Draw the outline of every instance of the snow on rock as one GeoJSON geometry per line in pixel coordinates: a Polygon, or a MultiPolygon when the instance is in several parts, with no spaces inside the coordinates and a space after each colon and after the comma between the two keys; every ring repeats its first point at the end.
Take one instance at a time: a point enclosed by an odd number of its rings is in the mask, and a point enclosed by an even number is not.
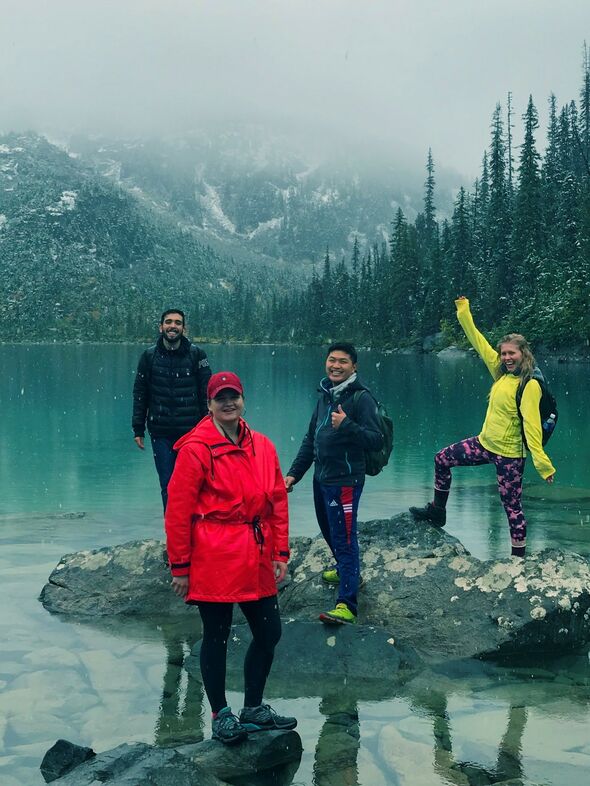
{"type": "Polygon", "coordinates": [[[63,215],[65,212],[74,210],[77,196],[77,192],[73,191],[63,191],[61,196],[57,204],[47,206],[46,211],[53,215],[63,215]]]}
{"type": "Polygon", "coordinates": [[[206,193],[199,198],[202,206],[206,211],[212,221],[222,227],[228,232],[232,234],[236,234],[236,230],[235,226],[229,217],[224,212],[221,205],[221,201],[219,195],[214,187],[203,181],[203,185],[206,193]]]}

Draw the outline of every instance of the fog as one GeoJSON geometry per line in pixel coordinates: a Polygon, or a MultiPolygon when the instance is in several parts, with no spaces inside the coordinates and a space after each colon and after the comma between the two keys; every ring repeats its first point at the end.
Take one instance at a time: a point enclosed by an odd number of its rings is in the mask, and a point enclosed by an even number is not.
{"type": "Polygon", "coordinates": [[[498,100],[504,104],[509,90],[513,95],[516,141],[520,141],[520,118],[531,92],[543,121],[550,92],[562,103],[578,97],[584,39],[590,29],[590,4],[585,0],[337,0],[35,0],[0,0],[0,131],[32,129],[58,135],[77,131],[115,135],[181,134],[204,127],[238,127],[252,123],[298,139],[315,150],[342,150],[423,163],[430,146],[437,163],[471,177],[478,173],[483,150],[488,145],[490,117],[498,100]]]}

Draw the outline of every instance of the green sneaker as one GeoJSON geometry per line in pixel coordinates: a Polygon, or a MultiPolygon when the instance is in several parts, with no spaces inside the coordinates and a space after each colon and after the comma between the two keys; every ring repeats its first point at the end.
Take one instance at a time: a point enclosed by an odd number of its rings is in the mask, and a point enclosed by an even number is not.
{"type": "Polygon", "coordinates": [[[329,624],[355,624],[357,620],[356,616],[351,612],[345,603],[337,603],[336,608],[330,611],[321,613],[318,618],[323,622],[329,624]]]}
{"type": "MultiPolygon", "coordinates": [[[[321,575],[322,580],[327,584],[332,586],[336,586],[340,583],[340,579],[336,568],[324,570],[321,575]]],[[[361,575],[359,578],[359,589],[364,587],[365,583],[361,575]]]]}

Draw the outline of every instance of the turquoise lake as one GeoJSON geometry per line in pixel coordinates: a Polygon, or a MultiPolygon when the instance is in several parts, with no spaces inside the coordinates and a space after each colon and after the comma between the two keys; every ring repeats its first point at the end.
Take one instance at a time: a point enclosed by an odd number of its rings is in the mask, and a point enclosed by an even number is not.
{"type": "MultiPolygon", "coordinates": [[[[43,783],[38,767],[43,754],[59,736],[101,751],[131,739],[168,744],[202,733],[208,737],[210,720],[200,683],[188,679],[178,663],[199,634],[198,613],[191,631],[125,620],[93,625],[69,622],[46,613],[36,598],[61,554],[143,538],[162,537],[161,501],[151,453],[137,450],[130,429],[131,389],[141,347],[128,345],[1,345],[0,349],[2,424],[0,444],[0,578],[4,595],[0,623],[0,782],[5,786],[36,786],[43,783]]],[[[542,661],[531,653],[530,665],[508,668],[475,665],[468,672],[442,674],[421,692],[382,698],[371,694],[313,695],[273,684],[273,707],[297,716],[305,750],[299,769],[285,782],[304,786],[355,786],[510,783],[585,786],[590,782],[590,665],[587,651],[562,658],[542,661]],[[329,767],[331,721],[343,715],[358,720],[358,737],[339,773],[329,767]]],[[[390,465],[377,478],[368,478],[361,501],[360,520],[389,517],[431,499],[433,453],[446,444],[479,433],[491,379],[475,356],[440,358],[365,351],[359,357],[359,374],[387,407],[395,423],[395,447],[390,465]]],[[[590,380],[587,364],[543,363],[559,404],[559,425],[547,449],[558,471],[553,488],[543,483],[529,461],[525,475],[525,510],[529,524],[528,549],[554,547],[590,555],[590,380]]],[[[307,426],[324,366],[322,349],[215,345],[206,347],[214,370],[236,370],[245,384],[247,421],[275,441],[284,471],[288,468],[307,426]]],[[[446,528],[480,559],[505,557],[509,552],[508,529],[496,491],[493,467],[455,470],[446,528]]],[[[290,496],[291,534],[316,535],[309,473],[290,496]]],[[[239,692],[229,693],[235,708],[241,706],[239,692]]]]}

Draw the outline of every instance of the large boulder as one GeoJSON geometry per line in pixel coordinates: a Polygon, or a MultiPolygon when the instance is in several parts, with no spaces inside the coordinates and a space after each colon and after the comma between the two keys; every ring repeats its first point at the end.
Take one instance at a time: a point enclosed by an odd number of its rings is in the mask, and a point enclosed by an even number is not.
{"type": "MultiPolygon", "coordinates": [[[[92,618],[126,615],[144,617],[182,617],[188,613],[194,613],[194,609],[180,601],[170,588],[170,572],[165,559],[164,544],[156,540],[142,540],[64,555],[50,575],[47,583],[41,591],[40,600],[49,612],[92,618]]],[[[294,569],[304,560],[312,540],[304,537],[292,539],[290,569],[294,569]]]]}
{"type": "Polygon", "coordinates": [[[92,750],[85,760],[80,751],[87,750],[62,739],[45,754],[42,767],[45,780],[57,786],[91,786],[104,782],[114,786],[204,786],[223,786],[228,782],[246,783],[246,779],[259,773],[272,772],[275,786],[288,786],[298,767],[302,752],[301,739],[295,731],[270,731],[250,736],[247,741],[231,748],[213,740],[170,748],[161,748],[142,743],[123,744],[115,748],[96,755],[92,750]],[[64,755],[68,759],[67,770],[63,770],[64,755]],[[79,759],[79,764],[70,766],[73,759],[79,759]]]}
{"type": "MultiPolygon", "coordinates": [[[[480,561],[469,554],[460,542],[442,530],[415,520],[407,513],[390,519],[359,524],[359,536],[364,586],[360,593],[359,622],[392,634],[398,644],[404,644],[435,660],[463,657],[501,657],[510,653],[548,651],[563,652],[578,649],[590,640],[590,566],[587,559],[575,554],[549,550],[527,556],[525,560],[510,558],[499,561],[480,561]]],[[[41,593],[41,600],[50,611],[92,617],[121,614],[171,618],[187,613],[185,607],[171,591],[169,573],[162,559],[162,544],[156,541],[140,541],[89,552],[64,556],[41,593]]],[[[294,539],[289,579],[281,590],[280,604],[284,618],[317,623],[317,615],[335,604],[335,591],[321,582],[321,572],[330,557],[321,537],[294,539]]],[[[291,634],[285,624],[284,641],[287,645],[291,634]]]]}
{"type": "Polygon", "coordinates": [[[156,613],[163,616],[186,614],[185,604],[179,602],[170,587],[170,571],[164,560],[163,544],[156,540],[144,540],[93,550],[64,555],[49,577],[48,583],[42,589],[40,600],[48,611],[86,617],[96,617],[116,615],[152,615],[156,613]]]}
{"type": "MultiPolygon", "coordinates": [[[[414,520],[408,513],[387,520],[366,522],[358,526],[364,587],[360,594],[359,616],[364,623],[387,628],[400,641],[410,644],[423,654],[435,659],[454,657],[501,657],[510,653],[549,651],[561,652],[575,650],[590,640],[590,563],[579,555],[549,550],[527,556],[525,560],[514,558],[498,561],[481,561],[469,555],[460,542],[442,530],[414,520]]],[[[284,614],[312,620],[333,601],[332,591],[321,583],[321,572],[327,557],[324,543],[318,538],[311,544],[307,556],[295,570],[290,585],[282,592],[281,605],[284,614]]]]}
{"type": "Polygon", "coordinates": [[[226,781],[231,782],[238,780],[243,783],[245,776],[254,776],[264,772],[273,771],[273,784],[291,783],[292,776],[298,768],[303,749],[301,739],[297,731],[268,731],[251,735],[246,743],[230,747],[213,740],[208,740],[198,743],[181,746],[176,749],[196,764],[226,781]]]}
{"type": "Polygon", "coordinates": [[[205,768],[173,749],[154,747],[144,743],[125,743],[111,750],[101,753],[71,769],[67,774],[50,782],[56,786],[91,786],[105,782],[112,786],[199,786],[223,786],[223,782],[205,768]]]}

